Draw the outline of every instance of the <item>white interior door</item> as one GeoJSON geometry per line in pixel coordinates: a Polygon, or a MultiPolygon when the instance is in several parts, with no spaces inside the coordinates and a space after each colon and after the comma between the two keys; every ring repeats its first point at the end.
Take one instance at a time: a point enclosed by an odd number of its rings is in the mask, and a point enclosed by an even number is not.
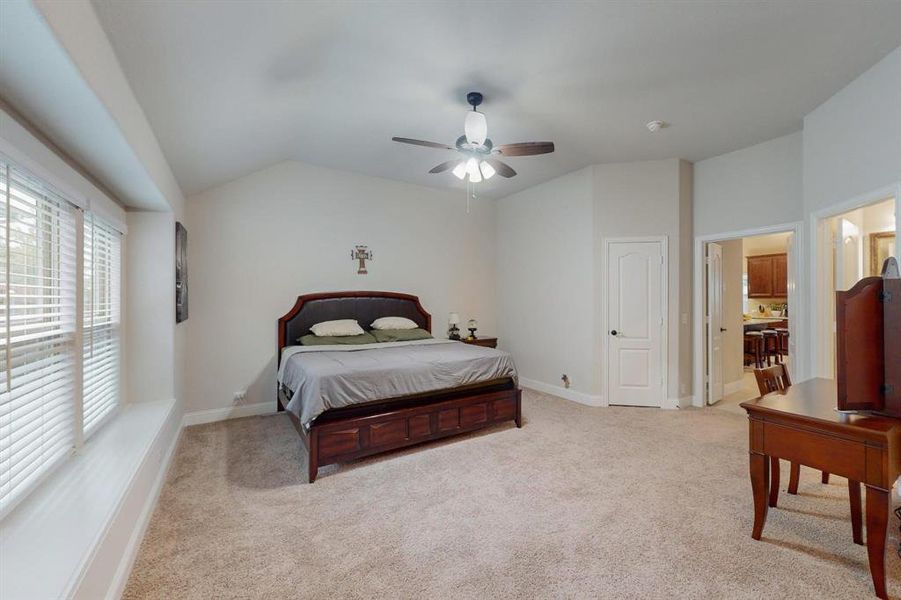
{"type": "Polygon", "coordinates": [[[707,249],[707,338],[708,404],[713,404],[721,400],[724,395],[724,361],[723,334],[726,330],[723,326],[723,269],[722,246],[714,243],[708,243],[707,249]]]}
{"type": "Polygon", "coordinates": [[[664,378],[664,334],[665,330],[664,291],[665,271],[663,241],[611,241],[607,245],[607,304],[608,350],[607,355],[608,403],[616,405],[647,406],[662,406],[665,399],[664,378]]]}

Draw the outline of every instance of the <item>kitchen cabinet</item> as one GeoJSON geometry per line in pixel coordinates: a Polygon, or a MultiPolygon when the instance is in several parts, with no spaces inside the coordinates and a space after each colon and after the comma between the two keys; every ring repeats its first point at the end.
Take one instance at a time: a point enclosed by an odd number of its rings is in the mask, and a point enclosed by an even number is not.
{"type": "Polygon", "coordinates": [[[748,298],[781,298],[787,296],[787,255],[783,253],[747,257],[748,293],[748,298]]]}
{"type": "Polygon", "coordinates": [[[787,254],[778,254],[773,257],[773,289],[775,297],[787,297],[787,285],[788,281],[787,270],[787,254]]]}

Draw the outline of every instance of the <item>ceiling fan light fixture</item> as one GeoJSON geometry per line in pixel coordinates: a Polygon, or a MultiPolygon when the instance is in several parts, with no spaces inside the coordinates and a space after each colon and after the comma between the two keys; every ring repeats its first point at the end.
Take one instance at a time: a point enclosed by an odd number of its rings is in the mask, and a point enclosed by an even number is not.
{"type": "Polygon", "coordinates": [[[483,179],[488,180],[496,174],[496,170],[486,161],[482,161],[480,164],[480,169],[483,179]]]}
{"type": "Polygon", "coordinates": [[[453,175],[457,177],[458,179],[462,180],[465,178],[467,171],[467,165],[466,161],[460,161],[452,171],[453,175]]]}
{"type": "Polygon", "coordinates": [[[472,144],[483,145],[487,136],[487,123],[485,115],[475,110],[467,111],[464,123],[464,130],[467,141],[472,144]]]}
{"type": "Polygon", "coordinates": [[[482,181],[482,176],[479,169],[479,163],[476,158],[473,157],[468,160],[466,165],[466,169],[469,176],[469,181],[472,183],[478,183],[482,181]]]}

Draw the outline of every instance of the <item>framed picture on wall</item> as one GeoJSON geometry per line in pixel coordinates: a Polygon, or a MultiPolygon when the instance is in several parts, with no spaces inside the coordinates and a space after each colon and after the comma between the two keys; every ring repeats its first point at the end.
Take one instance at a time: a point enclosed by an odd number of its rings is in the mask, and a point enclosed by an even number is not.
{"type": "Polygon", "coordinates": [[[881,274],[881,270],[885,260],[895,254],[895,245],[896,233],[889,231],[887,232],[879,232],[870,234],[870,276],[877,276],[881,274]]]}
{"type": "Polygon", "coordinates": [[[188,318],[188,302],[189,298],[188,291],[187,242],[187,231],[180,222],[176,222],[175,240],[176,280],[176,287],[175,291],[176,299],[176,323],[180,323],[188,318]]]}

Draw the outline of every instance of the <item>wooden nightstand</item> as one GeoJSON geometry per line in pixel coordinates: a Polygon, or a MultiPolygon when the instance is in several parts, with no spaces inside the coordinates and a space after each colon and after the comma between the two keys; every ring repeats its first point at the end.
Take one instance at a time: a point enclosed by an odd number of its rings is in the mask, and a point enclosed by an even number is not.
{"type": "Polygon", "coordinates": [[[480,337],[480,338],[469,340],[464,338],[460,340],[467,344],[476,345],[485,347],[496,348],[497,346],[497,337],[480,337]]]}

